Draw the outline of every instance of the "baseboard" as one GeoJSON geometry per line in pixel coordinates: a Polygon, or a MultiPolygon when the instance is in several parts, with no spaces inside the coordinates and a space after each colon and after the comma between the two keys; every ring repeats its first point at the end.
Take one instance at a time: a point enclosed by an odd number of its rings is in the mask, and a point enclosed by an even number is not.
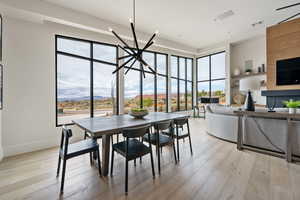
{"type": "MultiPolygon", "coordinates": [[[[29,143],[21,144],[6,146],[3,147],[3,154],[2,152],[3,157],[7,157],[25,153],[41,150],[53,147],[57,147],[59,144],[59,140],[56,138],[52,138],[54,139],[42,140],[29,143]]],[[[78,136],[72,138],[72,141],[77,141],[83,139],[82,137],[78,136]]]]}

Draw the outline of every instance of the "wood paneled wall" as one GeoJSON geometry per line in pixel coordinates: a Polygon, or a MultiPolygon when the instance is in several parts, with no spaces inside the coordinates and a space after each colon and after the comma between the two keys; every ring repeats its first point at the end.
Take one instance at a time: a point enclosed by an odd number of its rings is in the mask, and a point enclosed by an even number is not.
{"type": "Polygon", "coordinates": [[[272,26],[267,28],[267,89],[270,90],[294,89],[300,89],[300,85],[278,86],[276,84],[276,61],[278,60],[292,58],[296,57],[300,57],[300,18],[299,18],[281,24],[272,26]]]}

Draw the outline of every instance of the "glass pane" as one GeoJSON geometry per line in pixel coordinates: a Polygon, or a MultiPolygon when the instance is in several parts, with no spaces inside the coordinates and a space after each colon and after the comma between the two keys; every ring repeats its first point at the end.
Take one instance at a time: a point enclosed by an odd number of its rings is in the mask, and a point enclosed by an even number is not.
{"type": "Polygon", "coordinates": [[[219,80],[217,81],[212,81],[211,84],[211,96],[213,97],[217,97],[219,98],[219,102],[220,104],[224,104],[226,103],[225,100],[226,102],[225,93],[225,80],[219,80]]]}
{"type": "Polygon", "coordinates": [[[136,107],[140,107],[140,72],[136,70],[130,70],[124,77],[124,112],[127,113],[130,109],[131,108],[136,107]]]}
{"type": "Polygon", "coordinates": [[[93,55],[95,59],[112,63],[116,63],[117,62],[116,59],[117,48],[113,46],[107,45],[97,44],[93,44],[93,55]]]}
{"type": "Polygon", "coordinates": [[[180,103],[180,110],[186,110],[186,103],[185,92],[186,94],[185,85],[185,81],[180,81],[180,86],[179,90],[180,89],[179,93],[180,95],[179,99],[180,103]]]}
{"type": "Polygon", "coordinates": [[[197,89],[198,103],[201,103],[201,97],[204,97],[209,98],[209,82],[198,82],[197,89]]]}
{"type": "Polygon", "coordinates": [[[192,100],[193,102],[192,95],[192,82],[187,82],[187,109],[190,110],[192,109],[192,100]]]}
{"type": "MultiPolygon", "coordinates": [[[[146,63],[154,70],[155,70],[155,64],[154,57],[154,53],[148,52],[144,52],[143,54],[143,58],[146,63]]],[[[152,72],[148,67],[144,66],[144,70],[150,72],[152,72]]]]}
{"type": "Polygon", "coordinates": [[[211,56],[211,79],[217,79],[224,78],[226,77],[225,70],[225,52],[223,53],[221,53],[214,55],[211,56]]]}
{"type": "Polygon", "coordinates": [[[179,67],[180,79],[185,79],[185,73],[186,75],[185,69],[186,71],[185,66],[185,59],[184,58],[180,58],[179,61],[179,67]]]}
{"type": "Polygon", "coordinates": [[[193,81],[192,80],[192,71],[193,67],[192,63],[192,59],[187,59],[187,80],[193,81]]]}
{"type": "Polygon", "coordinates": [[[62,55],[57,55],[57,102],[58,124],[63,124],[72,123],[72,120],[81,118],[85,118],[90,116],[90,62],[85,60],[62,55]]]}
{"type": "Polygon", "coordinates": [[[147,109],[151,112],[154,112],[154,104],[155,106],[154,97],[154,75],[149,73],[146,73],[145,76],[145,78],[143,78],[143,107],[147,109]]]}
{"type": "Polygon", "coordinates": [[[167,65],[167,56],[162,54],[157,54],[157,71],[159,74],[163,74],[166,75],[167,71],[166,73],[167,65]]]}
{"type": "Polygon", "coordinates": [[[157,111],[160,112],[166,112],[167,110],[166,105],[167,97],[166,99],[166,94],[167,90],[166,85],[167,78],[162,76],[157,76],[157,111]]]}
{"type": "Polygon", "coordinates": [[[209,80],[209,57],[202,57],[204,58],[199,58],[197,61],[198,68],[198,72],[197,77],[198,75],[198,81],[209,80]]]}
{"type": "Polygon", "coordinates": [[[178,87],[178,80],[176,79],[171,79],[171,96],[170,94],[171,98],[171,110],[172,112],[177,111],[177,100],[178,92],[177,94],[178,90],[177,91],[178,87]]]}
{"type": "Polygon", "coordinates": [[[177,57],[173,56],[171,56],[171,76],[174,77],[178,77],[178,66],[177,57]]]}
{"type": "Polygon", "coordinates": [[[72,54],[86,57],[90,58],[90,43],[76,40],[67,39],[61,38],[57,38],[57,50],[63,52],[72,54]]]}
{"type": "Polygon", "coordinates": [[[110,116],[114,114],[116,114],[116,75],[113,75],[112,73],[116,67],[95,62],[94,63],[94,74],[93,72],[94,78],[94,116],[110,116]]]}

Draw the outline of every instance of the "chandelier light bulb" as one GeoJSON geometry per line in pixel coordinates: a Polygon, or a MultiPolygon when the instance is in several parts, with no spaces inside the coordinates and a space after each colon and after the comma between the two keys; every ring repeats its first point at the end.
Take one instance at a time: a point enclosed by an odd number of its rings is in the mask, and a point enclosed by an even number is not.
{"type": "Polygon", "coordinates": [[[157,30],[156,29],[155,34],[159,34],[159,31],[157,30]]]}
{"type": "Polygon", "coordinates": [[[110,26],[108,29],[111,33],[113,30],[110,26]]]}
{"type": "Polygon", "coordinates": [[[133,21],[131,17],[129,20],[130,23],[133,23],[133,21]]]}

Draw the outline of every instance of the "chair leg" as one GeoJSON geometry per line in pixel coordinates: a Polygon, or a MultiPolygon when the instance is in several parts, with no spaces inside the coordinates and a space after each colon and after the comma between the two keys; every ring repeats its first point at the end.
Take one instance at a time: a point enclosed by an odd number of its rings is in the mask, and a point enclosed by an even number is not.
{"type": "Polygon", "coordinates": [[[134,165],[136,168],[136,159],[134,159],[134,165]]]}
{"type": "Polygon", "coordinates": [[[93,165],[93,157],[91,152],[89,153],[90,159],[90,165],[93,165]]]}
{"type": "Polygon", "coordinates": [[[191,137],[189,133],[189,141],[190,147],[191,155],[193,155],[192,145],[191,141],[191,137]]]}
{"type": "Polygon", "coordinates": [[[62,175],[61,180],[61,186],[60,193],[63,193],[64,185],[65,175],[66,165],[66,161],[64,158],[63,163],[62,175]]]}
{"type": "Polygon", "coordinates": [[[193,155],[192,144],[191,143],[191,139],[190,130],[189,123],[187,120],[187,127],[188,131],[189,141],[190,147],[191,155],[193,155]]]}
{"type": "Polygon", "coordinates": [[[99,175],[102,176],[101,168],[101,164],[100,157],[99,148],[97,151],[98,165],[99,175]]]}
{"type": "Polygon", "coordinates": [[[128,160],[126,159],[125,175],[125,192],[127,196],[128,190],[128,160]]]}
{"type": "Polygon", "coordinates": [[[60,167],[61,163],[61,159],[59,154],[58,163],[57,172],[57,176],[55,177],[59,177],[60,167]]]}
{"type": "Polygon", "coordinates": [[[152,173],[154,179],[155,177],[155,172],[154,168],[153,155],[152,150],[151,148],[150,155],[151,161],[152,173]]]}
{"type": "Polygon", "coordinates": [[[111,171],[110,172],[111,176],[113,176],[113,172],[114,158],[114,150],[112,150],[111,161],[111,171]]]}
{"type": "MultiPolygon", "coordinates": [[[[142,144],[144,141],[143,136],[141,139],[142,144]]],[[[142,155],[140,158],[140,163],[142,163],[142,155]]]]}
{"type": "Polygon", "coordinates": [[[157,148],[156,146],[157,151],[158,165],[158,174],[160,175],[161,168],[160,163],[160,147],[158,142],[157,144],[157,148]]]}
{"type": "Polygon", "coordinates": [[[176,165],[177,163],[177,159],[175,147],[175,142],[173,140],[173,145],[172,143],[174,153],[175,163],[176,165]]]}
{"type": "Polygon", "coordinates": [[[179,152],[179,139],[177,138],[176,142],[177,140],[177,161],[179,162],[180,161],[179,152]]]}
{"type": "Polygon", "coordinates": [[[180,160],[179,153],[179,132],[178,134],[179,129],[178,131],[179,127],[177,125],[176,128],[176,135],[177,149],[177,162],[181,161],[180,160]]]}

